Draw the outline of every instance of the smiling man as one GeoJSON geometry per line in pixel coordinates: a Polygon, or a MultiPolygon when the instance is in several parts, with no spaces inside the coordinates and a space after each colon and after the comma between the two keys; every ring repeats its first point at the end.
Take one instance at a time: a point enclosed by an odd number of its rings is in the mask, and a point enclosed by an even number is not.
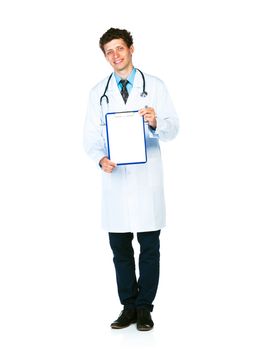
{"type": "MultiPolygon", "coordinates": [[[[114,329],[120,329],[128,326],[133,323],[137,323],[137,329],[141,331],[150,331],[154,325],[151,315],[159,281],[160,251],[160,242],[159,238],[161,230],[165,225],[166,221],[160,141],[172,140],[178,132],[178,119],[166,87],[160,79],[144,73],[134,66],[132,61],[134,50],[132,35],[126,29],[111,28],[100,37],[99,45],[106,59],[113,69],[113,73],[95,86],[91,91],[88,105],[84,137],[84,145],[87,153],[100,167],[102,175],[102,226],[109,234],[109,241],[113,254],[119,299],[123,307],[121,314],[110,326],[114,329]],[[117,165],[108,158],[107,141],[107,135],[105,125],[105,115],[109,112],[118,112],[137,110],[145,121],[145,133],[147,152],[147,162],[142,164],[117,165]],[[136,275],[134,253],[132,242],[135,233],[140,246],[139,261],[139,276],[136,275]]],[[[132,142],[131,134],[128,141],[132,142]]]]}

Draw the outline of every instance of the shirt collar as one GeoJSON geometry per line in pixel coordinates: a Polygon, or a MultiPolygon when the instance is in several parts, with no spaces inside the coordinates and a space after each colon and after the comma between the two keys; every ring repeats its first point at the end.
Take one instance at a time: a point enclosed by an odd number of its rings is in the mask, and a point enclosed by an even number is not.
{"type": "MultiPolygon", "coordinates": [[[[136,70],[136,68],[133,68],[132,72],[129,75],[126,79],[127,79],[129,83],[133,86],[135,76],[136,70]]],[[[117,85],[119,85],[121,80],[123,79],[120,77],[115,73],[114,74],[116,81],[117,85]]]]}

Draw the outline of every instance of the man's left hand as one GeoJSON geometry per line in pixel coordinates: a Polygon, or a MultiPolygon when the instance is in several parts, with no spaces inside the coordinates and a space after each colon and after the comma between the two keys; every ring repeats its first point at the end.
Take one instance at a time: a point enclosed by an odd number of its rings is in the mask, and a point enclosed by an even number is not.
{"type": "Polygon", "coordinates": [[[156,114],[154,108],[150,107],[146,107],[139,110],[140,116],[141,114],[144,118],[144,121],[149,123],[148,124],[153,128],[156,129],[157,125],[157,121],[156,114]]]}

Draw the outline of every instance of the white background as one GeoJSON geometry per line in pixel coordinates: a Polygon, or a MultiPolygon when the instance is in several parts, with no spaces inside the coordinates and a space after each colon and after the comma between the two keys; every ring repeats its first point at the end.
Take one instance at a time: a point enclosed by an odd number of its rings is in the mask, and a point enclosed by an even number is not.
{"type": "Polygon", "coordinates": [[[22,1],[2,0],[0,7],[0,100],[1,115],[0,134],[0,207],[1,240],[0,245],[0,315],[1,325],[0,346],[2,350],[13,349],[138,349],[253,349],[254,310],[253,299],[253,232],[254,179],[253,160],[253,104],[254,69],[253,36],[254,28],[251,1],[218,0],[132,1],[127,2],[66,0],[22,1]],[[135,47],[134,64],[145,72],[158,76],[164,80],[168,87],[180,119],[181,131],[175,140],[162,146],[164,164],[168,227],[163,230],[161,238],[161,278],[153,315],[156,329],[145,334],[137,331],[134,326],[121,331],[113,331],[108,327],[121,310],[117,295],[112,257],[106,233],[100,230],[100,172],[85,154],[82,145],[82,132],[88,94],[91,87],[111,72],[98,46],[98,39],[110,26],[126,28],[133,33],[135,47]]]}

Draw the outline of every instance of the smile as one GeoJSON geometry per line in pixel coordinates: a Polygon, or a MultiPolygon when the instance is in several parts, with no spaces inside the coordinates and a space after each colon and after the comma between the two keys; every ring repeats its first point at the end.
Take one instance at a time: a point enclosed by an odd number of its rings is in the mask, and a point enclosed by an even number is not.
{"type": "Polygon", "coordinates": [[[118,64],[122,63],[123,59],[118,59],[120,60],[116,60],[115,59],[114,64],[118,64]]]}

